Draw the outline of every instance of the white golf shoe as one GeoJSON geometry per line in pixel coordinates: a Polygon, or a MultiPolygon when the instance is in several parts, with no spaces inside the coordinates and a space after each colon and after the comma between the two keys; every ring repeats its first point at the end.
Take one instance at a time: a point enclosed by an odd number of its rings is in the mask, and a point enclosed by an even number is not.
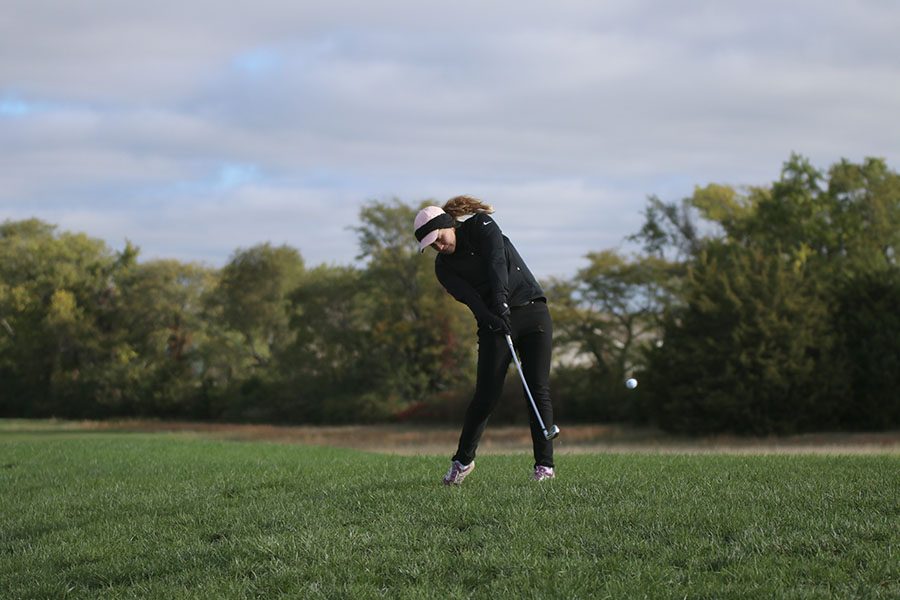
{"type": "Polygon", "coordinates": [[[541,481],[555,478],[555,472],[553,467],[549,467],[541,465],[537,465],[534,470],[533,479],[536,481],[541,481]]]}
{"type": "Polygon", "coordinates": [[[444,485],[460,485],[466,476],[474,470],[475,463],[474,459],[469,465],[464,465],[458,461],[453,460],[449,469],[443,478],[444,485]]]}

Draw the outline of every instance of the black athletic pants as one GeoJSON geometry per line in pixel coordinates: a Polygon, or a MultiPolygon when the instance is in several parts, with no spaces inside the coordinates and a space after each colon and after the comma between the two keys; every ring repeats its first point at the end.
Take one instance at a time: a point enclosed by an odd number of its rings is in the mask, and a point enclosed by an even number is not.
{"type": "MultiPolygon", "coordinates": [[[[481,327],[478,332],[478,361],[476,390],[467,410],[457,452],[453,459],[468,465],[475,457],[477,447],[488,420],[501,395],[503,384],[512,358],[504,335],[490,332],[481,327]]],[[[541,300],[521,307],[514,308],[511,313],[512,337],[520,358],[526,380],[546,426],[553,424],[553,411],[550,398],[549,381],[551,357],[552,323],[547,304],[541,300]]],[[[546,440],[526,395],[524,399],[530,419],[535,465],[554,467],[552,441],[546,440]]]]}

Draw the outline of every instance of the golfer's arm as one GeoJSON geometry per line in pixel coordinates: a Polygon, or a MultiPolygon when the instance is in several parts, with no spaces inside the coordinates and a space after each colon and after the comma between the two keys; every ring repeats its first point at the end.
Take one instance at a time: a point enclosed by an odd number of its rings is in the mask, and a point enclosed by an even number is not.
{"type": "Polygon", "coordinates": [[[489,309],[475,289],[467,282],[456,274],[446,268],[436,265],[434,270],[439,281],[446,290],[458,301],[468,306],[477,320],[482,321],[486,315],[490,313],[489,309]]]}

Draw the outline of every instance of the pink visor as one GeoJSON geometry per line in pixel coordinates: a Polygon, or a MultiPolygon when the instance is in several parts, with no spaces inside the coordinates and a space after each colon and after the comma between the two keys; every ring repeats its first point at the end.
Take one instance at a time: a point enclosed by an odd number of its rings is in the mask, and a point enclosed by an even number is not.
{"type": "Polygon", "coordinates": [[[415,218],[414,223],[415,237],[417,238],[420,252],[435,242],[439,234],[439,230],[444,228],[453,227],[454,218],[437,206],[428,206],[419,211],[415,218]]]}

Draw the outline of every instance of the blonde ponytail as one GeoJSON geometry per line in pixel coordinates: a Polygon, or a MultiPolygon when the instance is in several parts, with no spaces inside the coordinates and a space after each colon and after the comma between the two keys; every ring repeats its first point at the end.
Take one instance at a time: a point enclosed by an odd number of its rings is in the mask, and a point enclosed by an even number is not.
{"type": "Polygon", "coordinates": [[[494,212],[493,207],[471,196],[461,195],[450,199],[442,207],[445,212],[455,218],[480,213],[490,214],[494,212]]]}

